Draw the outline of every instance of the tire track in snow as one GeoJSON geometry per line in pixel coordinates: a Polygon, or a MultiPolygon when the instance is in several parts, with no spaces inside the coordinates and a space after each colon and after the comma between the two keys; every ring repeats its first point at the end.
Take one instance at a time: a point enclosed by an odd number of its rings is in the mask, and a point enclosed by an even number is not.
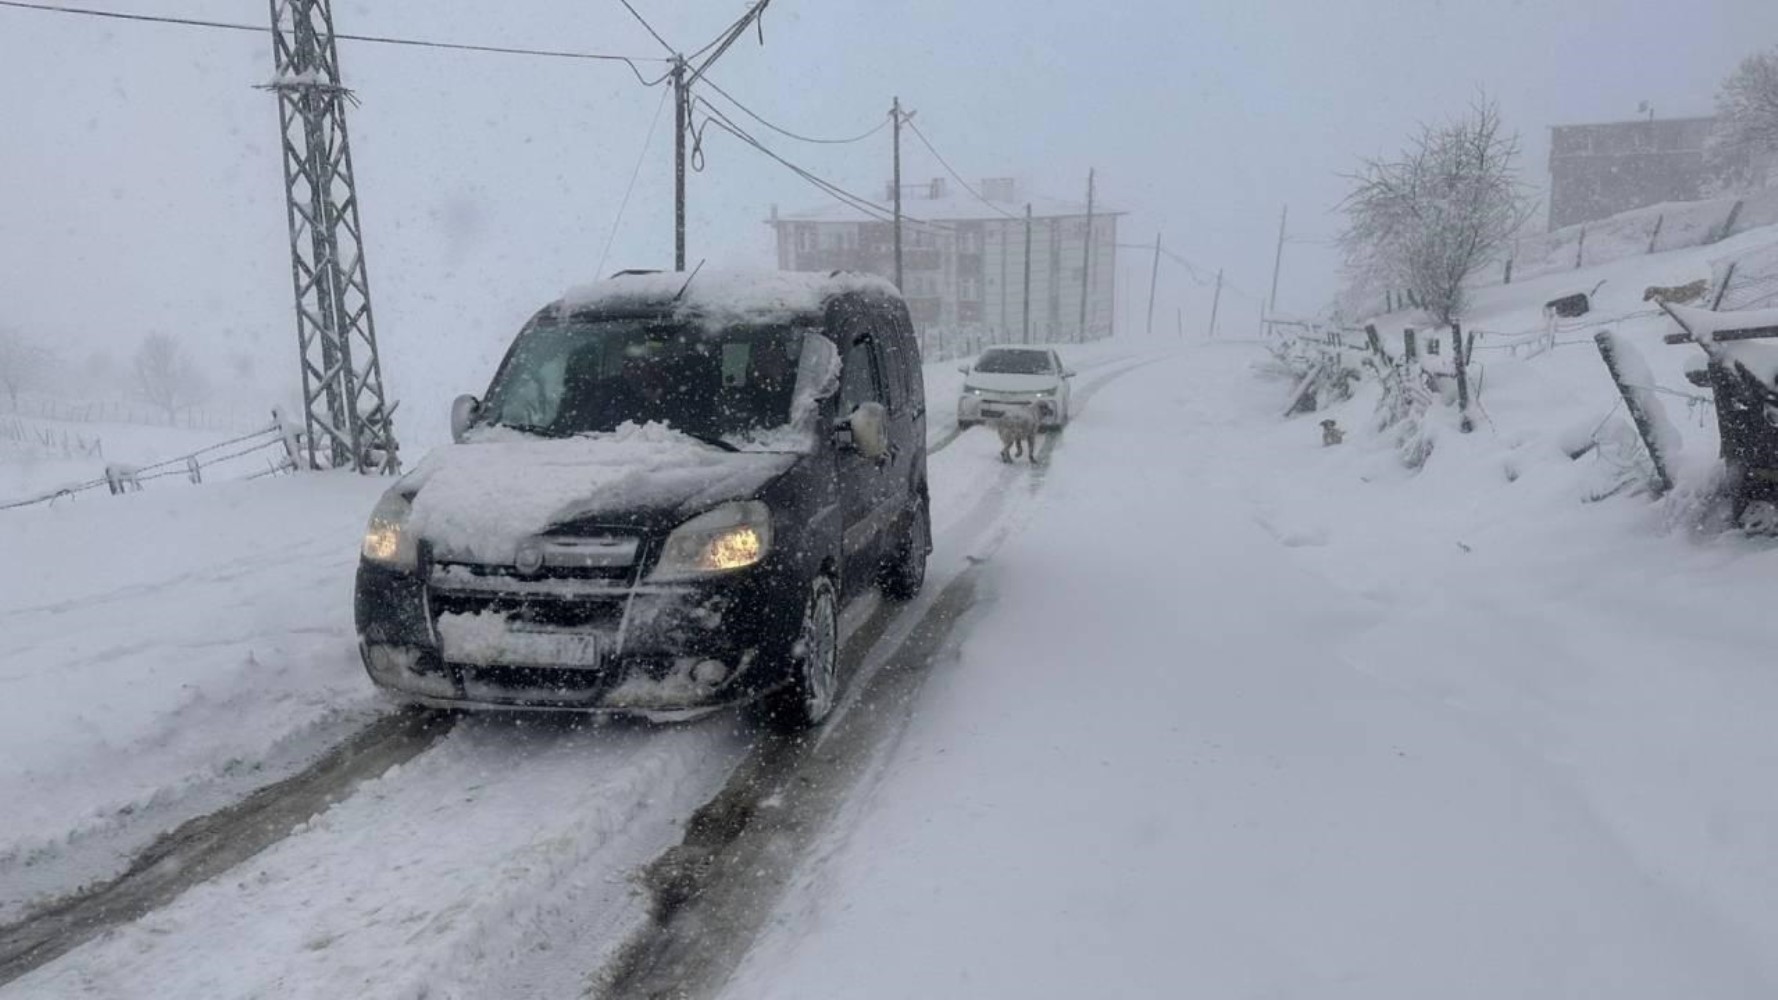
{"type": "MultiPolygon", "coordinates": [[[[592,973],[591,990],[612,1000],[655,1000],[713,995],[746,954],[808,851],[846,802],[869,768],[903,731],[930,668],[957,648],[959,628],[974,607],[980,569],[1014,527],[1005,517],[1012,484],[1025,478],[1033,495],[1041,488],[1043,471],[1063,435],[1047,434],[1033,476],[1021,477],[1019,465],[1005,466],[974,507],[952,523],[952,534],[984,536],[937,592],[910,602],[900,622],[885,622],[890,628],[877,659],[862,664],[836,714],[812,739],[763,741],[736,770],[726,787],[689,820],[684,840],[655,860],[642,878],[653,896],[652,924],[631,941],[610,965],[592,973]]],[[[1082,388],[1079,413],[1094,395],[1123,375],[1166,359],[1165,354],[1124,366],[1082,388]]]]}
{"type": "Polygon", "coordinates": [[[0,929],[0,985],[4,985],[78,947],[111,927],[133,920],[171,902],[184,891],[231,868],[288,836],[294,827],[349,796],[358,783],[418,755],[451,729],[455,718],[437,712],[405,711],[385,716],[342,742],[312,767],[281,782],[263,787],[232,806],[186,822],[144,850],[121,876],[34,911],[22,920],[0,929]]]}

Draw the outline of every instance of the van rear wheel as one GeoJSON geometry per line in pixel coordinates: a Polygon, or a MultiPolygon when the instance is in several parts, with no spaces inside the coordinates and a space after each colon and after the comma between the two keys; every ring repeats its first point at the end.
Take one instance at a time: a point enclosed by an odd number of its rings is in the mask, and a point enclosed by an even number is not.
{"type": "Polygon", "coordinates": [[[827,718],[837,700],[838,678],[838,600],[832,581],[827,576],[818,576],[812,585],[798,633],[790,649],[789,681],[757,703],[758,721],[768,728],[786,734],[798,733],[815,727],[827,718]]]}
{"type": "Polygon", "coordinates": [[[917,596],[924,586],[928,556],[931,550],[931,535],[929,502],[925,490],[921,489],[915,496],[913,509],[908,512],[893,550],[884,566],[879,585],[886,595],[895,600],[905,601],[917,596]]]}

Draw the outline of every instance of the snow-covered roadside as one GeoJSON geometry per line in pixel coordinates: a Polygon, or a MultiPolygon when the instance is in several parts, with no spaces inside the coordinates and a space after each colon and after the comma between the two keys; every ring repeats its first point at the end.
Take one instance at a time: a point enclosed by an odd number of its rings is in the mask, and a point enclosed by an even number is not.
{"type": "Polygon", "coordinates": [[[1728,539],[1698,544],[1662,533],[1642,501],[1582,506],[1568,460],[1524,455],[1515,482],[1447,445],[1422,477],[1409,480],[1386,445],[1356,435],[1345,448],[1323,449],[1312,421],[1278,422],[1275,394],[1245,374],[1253,351],[1214,345],[1131,376],[1072,429],[1028,524],[983,570],[991,600],[954,666],[937,669],[881,778],[803,876],[725,996],[741,998],[958,996],[1765,997],[1778,988],[1778,908],[1778,813],[1763,790],[1778,759],[1778,678],[1770,674],[1759,580],[1771,578],[1778,552],[1728,539]]]}
{"type": "Polygon", "coordinates": [[[119,871],[131,853],[161,832],[296,770],[380,709],[357,660],[351,615],[351,582],[366,513],[387,481],[324,474],[97,498],[0,514],[0,635],[0,812],[0,920],[12,919],[29,903],[119,871]]]}

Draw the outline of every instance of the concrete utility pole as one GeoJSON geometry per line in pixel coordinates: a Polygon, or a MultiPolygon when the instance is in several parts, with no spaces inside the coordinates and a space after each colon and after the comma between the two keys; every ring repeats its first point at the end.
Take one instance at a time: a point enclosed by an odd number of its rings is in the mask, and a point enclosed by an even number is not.
{"type": "Polygon", "coordinates": [[[360,472],[400,473],[400,464],[391,421],[394,406],[386,401],[372,314],[356,189],[344,113],[352,97],[341,81],[329,0],[270,0],[275,80],[265,88],[277,95],[302,380],[308,467],[352,468],[360,472]]]}
{"type": "Polygon", "coordinates": [[[1093,233],[1095,186],[1095,171],[1090,168],[1087,186],[1086,225],[1083,240],[1083,273],[1081,295],[1079,340],[1083,342],[1087,339],[1088,303],[1091,284],[1091,268],[1093,233]]]}
{"type": "Polygon", "coordinates": [[[683,57],[675,56],[671,74],[675,106],[675,213],[675,271],[682,272],[686,269],[686,140],[689,108],[686,81],[686,64],[683,57]]]}
{"type": "Polygon", "coordinates": [[[1219,268],[1213,299],[1212,310],[1207,337],[1215,338],[1216,328],[1220,298],[1220,294],[1223,282],[1223,271],[1219,268]]]}
{"type": "Polygon", "coordinates": [[[903,288],[903,232],[901,164],[901,129],[903,121],[898,95],[893,100],[891,114],[893,125],[893,173],[892,178],[894,269],[895,283],[899,291],[903,288]]]}
{"type": "Polygon", "coordinates": [[[675,93],[676,113],[675,170],[675,270],[683,272],[686,267],[686,136],[690,124],[691,88],[733,45],[762,15],[771,0],[759,0],[717,41],[708,46],[711,54],[687,76],[688,64],[683,55],[674,52],[671,76],[675,93]]]}
{"type": "Polygon", "coordinates": [[[1285,205],[1281,217],[1280,226],[1275,256],[1274,269],[1267,309],[1268,317],[1276,312],[1276,300],[1283,248],[1285,239],[1289,205],[1285,205]]]}
{"type": "Polygon", "coordinates": [[[1161,233],[1157,232],[1151,274],[1151,284],[1148,305],[1146,328],[1146,334],[1152,337],[1153,331],[1155,296],[1158,283],[1159,262],[1161,254],[1161,233]]]}
{"type": "Polygon", "coordinates": [[[1031,343],[1030,311],[1031,297],[1033,232],[1032,225],[1032,206],[1028,202],[1025,207],[1025,238],[1023,288],[1023,342],[1027,344],[1031,343]]]}

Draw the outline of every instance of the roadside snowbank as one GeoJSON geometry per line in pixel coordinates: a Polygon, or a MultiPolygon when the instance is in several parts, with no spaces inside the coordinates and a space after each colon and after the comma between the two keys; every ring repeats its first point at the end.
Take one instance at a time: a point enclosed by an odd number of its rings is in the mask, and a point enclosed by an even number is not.
{"type": "Polygon", "coordinates": [[[0,803],[0,920],[14,918],[22,905],[119,870],[131,853],[159,833],[297,769],[378,709],[358,661],[351,615],[351,581],[366,515],[387,480],[345,475],[316,475],[99,497],[0,514],[0,633],[0,803]]]}

